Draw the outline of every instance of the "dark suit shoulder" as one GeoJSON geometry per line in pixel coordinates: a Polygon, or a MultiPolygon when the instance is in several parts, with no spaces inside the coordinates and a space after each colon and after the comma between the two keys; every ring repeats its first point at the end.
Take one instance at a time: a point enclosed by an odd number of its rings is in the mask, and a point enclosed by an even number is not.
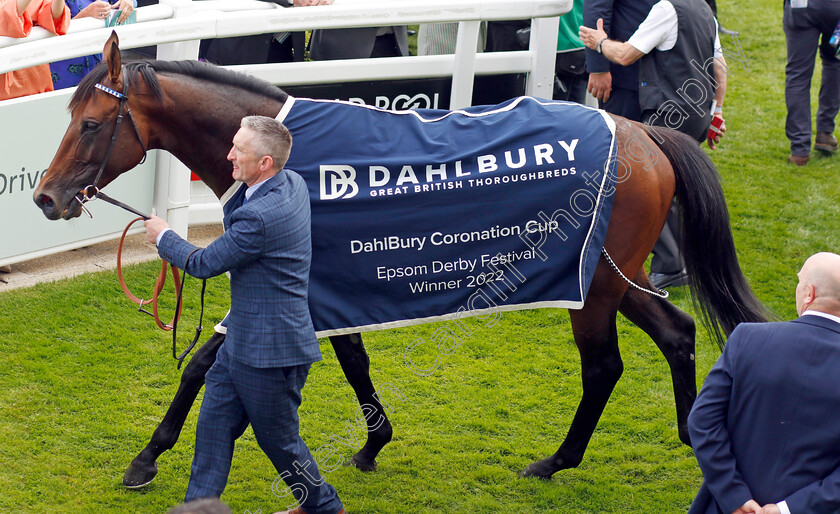
{"type": "Polygon", "coordinates": [[[790,329],[790,321],[780,321],[782,322],[740,323],[730,335],[729,340],[733,339],[759,337],[775,333],[780,330],[785,330],[790,329]]]}
{"type": "Polygon", "coordinates": [[[801,331],[803,328],[801,321],[801,317],[800,319],[789,321],[766,322],[754,323],[742,323],[737,326],[730,336],[730,340],[734,337],[739,338],[756,338],[773,337],[780,334],[801,331]]]}
{"type": "Polygon", "coordinates": [[[727,339],[726,346],[731,351],[735,349],[742,350],[746,345],[749,349],[744,351],[752,352],[759,348],[765,348],[768,346],[785,345],[798,329],[791,321],[785,321],[781,322],[745,323],[739,324],[727,339]]]}
{"type": "Polygon", "coordinates": [[[742,323],[732,332],[726,344],[730,354],[734,351],[738,354],[762,354],[779,356],[784,355],[792,356],[802,351],[806,348],[823,348],[828,352],[833,352],[832,348],[836,347],[840,350],[840,324],[822,317],[807,315],[791,321],[759,323],[742,323]]]}
{"type": "Polygon", "coordinates": [[[793,320],[787,321],[756,323],[740,323],[733,332],[730,338],[737,334],[741,336],[747,335],[752,336],[770,336],[783,332],[794,332],[816,328],[826,329],[835,332],[840,336],[840,324],[834,321],[824,317],[813,315],[805,315],[793,320]]]}
{"type": "Polygon", "coordinates": [[[835,333],[838,336],[840,336],[840,323],[830,319],[821,316],[808,314],[799,317],[798,319],[791,321],[796,325],[804,325],[816,328],[825,329],[835,333]]]}

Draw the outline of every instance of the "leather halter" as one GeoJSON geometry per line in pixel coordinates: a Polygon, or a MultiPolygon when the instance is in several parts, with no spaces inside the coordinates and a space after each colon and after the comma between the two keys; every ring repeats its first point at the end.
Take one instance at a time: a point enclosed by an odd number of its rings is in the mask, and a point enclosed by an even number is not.
{"type": "Polygon", "coordinates": [[[96,176],[92,183],[81,190],[74,197],[81,205],[87,214],[92,217],[89,211],[84,207],[85,203],[98,197],[133,213],[148,219],[145,215],[130,207],[101,193],[97,185],[104,171],[106,165],[115,146],[119,130],[123,120],[123,110],[125,110],[132,125],[135,133],[143,151],[143,156],[139,164],[145,162],[147,154],[147,148],[143,141],[135,120],[128,104],[128,83],[125,66],[123,65],[121,71],[123,82],[123,89],[122,94],[97,82],[94,87],[117,98],[119,102],[119,109],[110,144],[96,176]]]}

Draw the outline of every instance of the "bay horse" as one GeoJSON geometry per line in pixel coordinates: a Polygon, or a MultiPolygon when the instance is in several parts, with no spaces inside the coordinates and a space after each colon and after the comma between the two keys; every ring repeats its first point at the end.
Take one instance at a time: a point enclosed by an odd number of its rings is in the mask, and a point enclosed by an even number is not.
{"type": "MultiPolygon", "coordinates": [[[[638,288],[653,288],[643,268],[665,221],[674,195],[680,201],[683,236],[683,248],[692,294],[710,332],[718,343],[741,322],[766,321],[767,312],[751,291],[737,261],[726,204],[715,167],[694,140],[674,130],[653,128],[615,116],[617,159],[624,168],[614,193],[614,203],[604,245],[613,263],[601,255],[583,308],[570,311],[572,330],[581,361],[583,393],[567,435],[555,453],[526,467],[522,475],[548,478],[560,470],[578,466],[623,367],[617,340],[616,317],[619,311],[649,335],[666,358],[672,376],[680,440],[690,445],[686,423],[695,395],[695,321],[665,299],[638,288]]],[[[200,62],[139,61],[123,64],[115,32],[104,45],[104,61],[81,82],[70,102],[71,122],[58,150],[34,194],[35,203],[49,219],[72,219],[82,213],[81,191],[93,182],[101,188],[140,162],[147,148],[168,150],[202,179],[219,198],[234,184],[226,155],[243,116],[255,114],[276,117],[289,95],[261,80],[200,62]],[[117,123],[118,116],[128,117],[131,123],[117,123]]],[[[156,457],[174,445],[224,336],[216,332],[196,353],[186,368],[171,406],[146,447],[132,461],[122,481],[128,487],[142,487],[157,475],[156,457]]],[[[377,453],[392,439],[392,428],[369,375],[370,362],[359,333],[329,338],[342,368],[361,405],[375,409],[366,417],[369,431],[364,445],[350,462],[363,470],[375,470],[377,453]]]]}

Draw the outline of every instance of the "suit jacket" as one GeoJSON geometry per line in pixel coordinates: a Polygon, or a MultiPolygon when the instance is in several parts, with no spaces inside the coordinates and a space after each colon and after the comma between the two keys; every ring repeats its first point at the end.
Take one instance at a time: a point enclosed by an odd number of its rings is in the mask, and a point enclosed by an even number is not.
{"type": "MultiPolygon", "coordinates": [[[[583,25],[592,28],[597,27],[596,22],[601,17],[604,21],[604,29],[611,39],[621,41],[627,41],[636,30],[649,13],[652,7],[659,0],[585,0],[583,4],[583,25]]],[[[586,48],[586,68],[589,73],[611,72],[613,84],[613,88],[621,88],[637,91],[639,86],[638,62],[630,66],[623,66],[612,63],[592,49],[586,48]]]]}
{"type": "MultiPolygon", "coordinates": [[[[310,43],[310,56],[312,60],[324,60],[366,58],[370,57],[376,40],[376,33],[379,27],[365,27],[361,28],[319,29],[312,32],[310,43]]],[[[393,26],[395,36],[401,56],[409,56],[407,33],[407,26],[393,26]]]]}
{"type": "Polygon", "coordinates": [[[199,56],[207,61],[221,66],[283,62],[294,62],[303,61],[305,49],[305,32],[292,32],[281,44],[274,39],[275,33],[227,38],[201,40],[199,56]]]}
{"type": "Polygon", "coordinates": [[[708,376],[689,416],[689,430],[693,447],[704,476],[704,481],[689,513],[731,513],[751,497],[761,505],[785,500],[793,514],[840,512],[840,323],[814,315],[806,315],[789,322],[739,325],[731,335],[721,356],[708,376]]]}
{"type": "Polygon", "coordinates": [[[308,190],[302,178],[291,170],[283,170],[260,186],[243,206],[246,187],[241,187],[224,206],[225,233],[206,248],[200,249],[179,237],[174,231],[168,231],[162,236],[158,246],[160,256],[193,276],[206,278],[230,271],[231,309],[227,319],[226,349],[230,358],[258,368],[291,366],[319,361],[321,356],[308,308],[308,282],[311,259],[311,218],[308,190]]]}

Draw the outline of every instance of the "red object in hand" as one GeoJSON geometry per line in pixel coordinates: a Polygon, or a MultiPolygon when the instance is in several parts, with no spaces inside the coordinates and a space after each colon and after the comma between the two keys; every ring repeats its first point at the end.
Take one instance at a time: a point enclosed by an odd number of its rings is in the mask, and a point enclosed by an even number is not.
{"type": "Polygon", "coordinates": [[[707,136],[708,139],[714,140],[721,131],[720,129],[725,120],[719,116],[714,116],[711,121],[711,124],[707,136]]]}

